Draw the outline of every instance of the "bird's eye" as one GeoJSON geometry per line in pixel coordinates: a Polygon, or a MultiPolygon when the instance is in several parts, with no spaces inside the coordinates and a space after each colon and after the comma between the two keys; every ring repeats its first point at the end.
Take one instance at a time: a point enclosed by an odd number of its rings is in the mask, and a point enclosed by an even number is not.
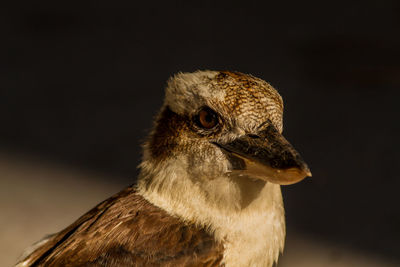
{"type": "Polygon", "coordinates": [[[205,129],[211,129],[215,127],[218,123],[218,115],[211,109],[207,107],[203,107],[198,113],[196,117],[196,122],[198,125],[199,126],[205,129]]]}

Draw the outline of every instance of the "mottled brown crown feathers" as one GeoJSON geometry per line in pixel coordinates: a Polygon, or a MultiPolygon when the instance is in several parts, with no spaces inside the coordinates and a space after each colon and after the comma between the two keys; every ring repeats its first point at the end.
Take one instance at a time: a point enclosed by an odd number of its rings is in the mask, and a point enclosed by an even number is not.
{"type": "Polygon", "coordinates": [[[192,225],[186,224],[150,203],[141,196],[137,194],[134,186],[131,186],[101,203],[84,215],[71,225],[53,236],[43,245],[30,254],[24,261],[30,261],[26,266],[172,266],[219,266],[223,255],[223,246],[215,241],[205,230],[192,225]]]}
{"type": "Polygon", "coordinates": [[[270,108],[269,112],[272,117],[272,121],[274,121],[274,116],[280,116],[274,113],[281,113],[283,109],[283,102],[281,97],[271,85],[263,80],[248,74],[244,74],[239,72],[221,71],[215,78],[217,86],[225,89],[226,93],[224,101],[224,104],[230,107],[230,112],[236,116],[242,116],[249,120],[249,117],[254,117],[254,119],[260,119],[264,112],[262,112],[266,107],[270,108]]]}

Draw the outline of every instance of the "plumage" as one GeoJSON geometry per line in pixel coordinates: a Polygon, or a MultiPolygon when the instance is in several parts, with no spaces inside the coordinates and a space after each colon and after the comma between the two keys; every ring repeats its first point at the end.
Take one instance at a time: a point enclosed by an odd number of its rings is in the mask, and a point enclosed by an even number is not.
{"type": "Polygon", "coordinates": [[[114,196],[101,203],[80,218],[74,223],[59,233],[52,236],[38,249],[31,255],[29,265],[36,266],[163,266],[217,266],[222,259],[223,247],[212,238],[204,229],[191,224],[184,224],[178,218],[171,216],[164,211],[150,203],[138,194],[134,186],[130,186],[114,196]]]}
{"type": "Polygon", "coordinates": [[[67,228],[41,242],[17,266],[228,266],[272,266],[283,249],[285,233],[284,208],[279,184],[288,184],[297,182],[312,174],[299,155],[281,134],[283,126],[282,122],[283,104],[282,99],[276,90],[263,80],[237,72],[198,71],[193,73],[179,73],[169,80],[166,90],[165,100],[151,133],[143,148],[144,153],[137,184],[129,187],[98,205],[67,228]]]}

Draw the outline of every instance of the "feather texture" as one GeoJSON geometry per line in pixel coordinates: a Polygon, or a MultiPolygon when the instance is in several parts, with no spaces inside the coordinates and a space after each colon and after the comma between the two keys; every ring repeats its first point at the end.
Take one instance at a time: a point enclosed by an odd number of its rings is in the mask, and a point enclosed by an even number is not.
{"type": "Polygon", "coordinates": [[[186,224],[157,207],[153,205],[136,193],[135,187],[131,186],[101,203],[80,218],[64,230],[54,235],[22,261],[18,266],[218,266],[223,256],[223,246],[215,241],[213,237],[204,230],[193,225],[186,224]]]}

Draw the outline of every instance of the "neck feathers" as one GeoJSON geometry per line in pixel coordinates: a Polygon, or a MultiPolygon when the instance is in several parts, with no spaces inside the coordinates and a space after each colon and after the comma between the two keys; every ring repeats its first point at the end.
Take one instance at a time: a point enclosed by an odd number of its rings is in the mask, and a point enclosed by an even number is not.
{"type": "Polygon", "coordinates": [[[192,177],[187,171],[185,160],[180,158],[170,159],[161,163],[156,163],[150,159],[146,160],[146,149],[145,152],[145,159],[142,163],[138,186],[139,193],[150,202],[171,214],[180,218],[187,223],[205,227],[214,236],[216,240],[223,243],[225,248],[224,255],[225,266],[271,266],[277,261],[279,253],[283,251],[285,230],[283,202],[279,185],[257,181],[252,181],[249,177],[225,176],[208,178],[202,177],[192,177]]]}

